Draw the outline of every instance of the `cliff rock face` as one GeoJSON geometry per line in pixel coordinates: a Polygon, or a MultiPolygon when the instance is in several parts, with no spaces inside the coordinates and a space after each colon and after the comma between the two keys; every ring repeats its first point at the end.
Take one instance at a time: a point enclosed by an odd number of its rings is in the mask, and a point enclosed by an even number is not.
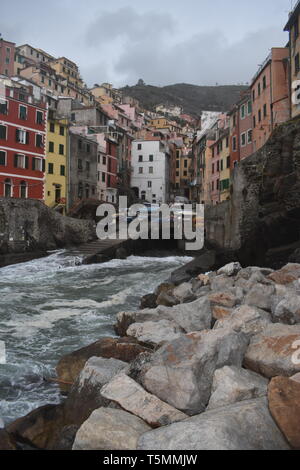
{"type": "Polygon", "coordinates": [[[225,249],[235,254],[236,258],[244,264],[274,265],[284,263],[294,250],[300,247],[300,118],[289,121],[275,129],[271,137],[264,147],[250,157],[241,162],[235,170],[231,192],[231,200],[217,206],[206,208],[206,230],[207,242],[220,249],[225,249]]]}
{"type": "Polygon", "coordinates": [[[39,201],[32,200],[12,199],[0,198],[0,265],[9,264],[9,259],[13,260],[15,254],[23,255],[24,259],[29,258],[31,253],[41,253],[49,250],[53,250],[67,246],[84,243],[96,237],[95,227],[91,221],[73,219],[71,218],[62,216],[49,208],[39,201]]]}

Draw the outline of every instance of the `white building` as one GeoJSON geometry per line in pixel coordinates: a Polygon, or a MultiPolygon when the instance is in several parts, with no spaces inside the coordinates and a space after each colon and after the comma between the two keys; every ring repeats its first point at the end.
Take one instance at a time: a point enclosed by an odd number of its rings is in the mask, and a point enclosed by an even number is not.
{"type": "Polygon", "coordinates": [[[131,181],[131,186],[136,192],[140,199],[153,203],[165,203],[169,202],[169,184],[170,160],[168,145],[163,142],[153,138],[153,140],[135,140],[132,144],[132,167],[133,171],[131,181]]]}

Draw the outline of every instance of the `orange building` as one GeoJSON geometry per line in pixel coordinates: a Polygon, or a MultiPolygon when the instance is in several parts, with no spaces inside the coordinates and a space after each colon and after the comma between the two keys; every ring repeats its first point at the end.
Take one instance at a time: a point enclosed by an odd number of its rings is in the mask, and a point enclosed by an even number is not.
{"type": "Polygon", "coordinates": [[[253,107],[253,150],[256,151],[264,145],[270,136],[276,126],[288,120],[290,115],[289,80],[289,48],[272,48],[271,53],[264,62],[253,79],[251,84],[251,88],[253,107]]]}

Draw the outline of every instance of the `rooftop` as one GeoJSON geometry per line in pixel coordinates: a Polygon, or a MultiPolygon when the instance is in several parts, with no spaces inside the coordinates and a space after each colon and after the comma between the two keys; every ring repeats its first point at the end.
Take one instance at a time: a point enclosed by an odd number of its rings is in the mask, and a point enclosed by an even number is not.
{"type": "Polygon", "coordinates": [[[298,0],[292,12],[290,12],[289,17],[289,19],[284,29],[284,31],[290,31],[291,28],[295,22],[300,13],[300,0],[298,0]]]}

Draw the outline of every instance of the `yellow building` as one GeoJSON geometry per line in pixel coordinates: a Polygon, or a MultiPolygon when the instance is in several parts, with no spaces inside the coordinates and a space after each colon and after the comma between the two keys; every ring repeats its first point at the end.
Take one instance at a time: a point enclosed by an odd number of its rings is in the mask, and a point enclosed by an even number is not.
{"type": "Polygon", "coordinates": [[[300,1],[298,1],[293,11],[290,16],[287,24],[284,30],[289,32],[290,39],[289,43],[290,51],[290,63],[291,71],[290,69],[291,79],[292,93],[291,113],[292,117],[300,115],[300,32],[300,1]]]}
{"type": "Polygon", "coordinates": [[[190,184],[191,180],[192,158],[192,154],[191,150],[184,147],[176,148],[176,163],[175,186],[175,190],[176,196],[181,196],[190,199],[190,184]]]}
{"type": "Polygon", "coordinates": [[[55,119],[54,115],[52,115],[53,111],[49,111],[48,121],[47,138],[46,171],[45,196],[45,201],[46,205],[63,213],[66,213],[67,195],[67,183],[68,161],[68,119],[55,119]]]}
{"type": "Polygon", "coordinates": [[[63,77],[71,84],[79,88],[84,88],[85,85],[80,75],[78,66],[74,62],[64,57],[60,57],[62,58],[55,59],[50,62],[51,67],[55,70],[57,74],[63,77]]]}
{"type": "Polygon", "coordinates": [[[121,103],[122,101],[122,93],[120,90],[113,88],[112,84],[106,83],[101,84],[103,85],[95,85],[91,90],[90,88],[90,92],[100,104],[104,104],[121,103]]]}
{"type": "Polygon", "coordinates": [[[162,118],[156,118],[151,120],[150,122],[150,126],[155,128],[156,129],[162,129],[160,130],[166,129],[170,131],[168,132],[174,132],[181,133],[182,129],[179,124],[174,121],[171,121],[165,118],[161,117],[162,118]]]}
{"type": "Polygon", "coordinates": [[[218,146],[220,171],[220,201],[222,202],[230,198],[230,160],[229,137],[229,128],[220,131],[220,136],[217,145],[218,146]]]}

